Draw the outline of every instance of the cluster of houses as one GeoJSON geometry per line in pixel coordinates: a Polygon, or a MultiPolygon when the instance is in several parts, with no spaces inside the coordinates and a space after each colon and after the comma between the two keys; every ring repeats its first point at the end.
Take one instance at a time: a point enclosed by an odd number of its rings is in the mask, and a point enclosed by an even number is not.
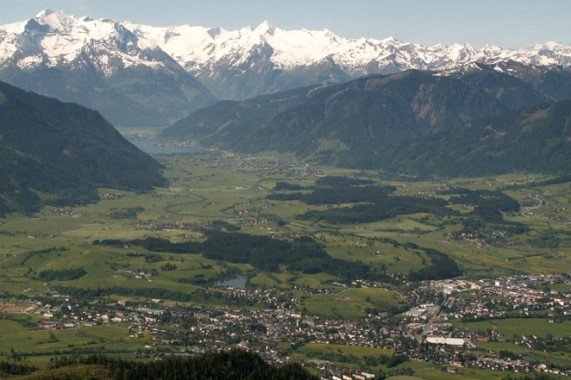
{"type": "MultiPolygon", "coordinates": [[[[464,366],[513,371],[566,371],[549,367],[549,363],[531,363],[520,357],[503,357],[496,352],[483,352],[477,348],[478,343],[493,339],[503,339],[499,331],[491,331],[488,336],[459,326],[455,321],[513,317],[528,317],[538,310],[553,315],[553,323],[569,316],[570,298],[561,284],[570,284],[571,276],[562,274],[550,276],[512,276],[489,280],[447,280],[423,282],[420,287],[402,292],[412,306],[408,311],[397,317],[388,313],[371,313],[364,317],[347,320],[320,318],[302,312],[303,301],[292,294],[330,294],[332,289],[301,288],[292,284],[292,292],[274,289],[226,288],[202,288],[196,295],[206,299],[216,297],[223,302],[213,305],[173,306],[156,299],[142,303],[123,300],[80,300],[53,292],[49,294],[48,302],[29,302],[20,312],[42,316],[41,328],[50,330],[83,328],[101,324],[122,324],[129,329],[132,337],[151,336],[153,343],[146,352],[151,356],[166,352],[179,355],[192,355],[210,350],[245,349],[257,352],[267,361],[277,364],[287,363],[297,348],[309,343],[334,344],[388,349],[411,360],[435,363],[450,366],[455,371],[464,366]],[[243,305],[259,305],[254,308],[243,305]]],[[[326,379],[367,379],[371,370],[352,372],[340,367],[326,357],[312,362],[326,379]]],[[[525,333],[518,343],[533,350],[541,339],[525,333]]],[[[357,281],[346,286],[366,287],[383,285],[364,281],[357,281]]]]}
{"type": "Polygon", "coordinates": [[[446,320],[463,319],[483,319],[511,317],[529,317],[535,312],[542,310],[551,310],[549,314],[554,316],[554,321],[560,321],[555,316],[571,316],[571,292],[551,290],[550,285],[561,283],[569,280],[565,274],[558,275],[531,275],[507,276],[492,280],[449,280],[433,281],[428,285],[435,291],[440,291],[446,295],[443,305],[446,311],[441,313],[441,317],[446,320]]]}

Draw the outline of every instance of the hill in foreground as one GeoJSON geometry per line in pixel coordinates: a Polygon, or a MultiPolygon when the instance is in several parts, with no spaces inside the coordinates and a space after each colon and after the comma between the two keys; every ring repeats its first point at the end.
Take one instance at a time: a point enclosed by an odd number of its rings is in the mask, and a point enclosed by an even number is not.
{"type": "MultiPolygon", "coordinates": [[[[289,364],[278,367],[267,363],[257,354],[238,350],[224,352],[212,352],[189,358],[170,357],[148,362],[110,358],[100,355],[94,355],[85,358],[59,359],[52,363],[53,369],[36,371],[26,375],[12,377],[16,379],[28,380],[39,379],[127,379],[201,379],[238,380],[242,379],[259,380],[273,379],[278,380],[313,380],[318,378],[310,374],[298,364],[289,364]]],[[[0,368],[20,374],[33,369],[20,365],[13,365],[0,363],[0,368]]]]}
{"type": "Polygon", "coordinates": [[[83,203],[97,199],[96,187],[110,187],[142,191],[149,190],[154,186],[162,186],[167,183],[161,173],[162,165],[124,139],[99,113],[75,104],[62,102],[22,90],[4,83],[0,82],[0,178],[0,216],[9,212],[35,212],[41,204],[65,205],[83,203]]]}

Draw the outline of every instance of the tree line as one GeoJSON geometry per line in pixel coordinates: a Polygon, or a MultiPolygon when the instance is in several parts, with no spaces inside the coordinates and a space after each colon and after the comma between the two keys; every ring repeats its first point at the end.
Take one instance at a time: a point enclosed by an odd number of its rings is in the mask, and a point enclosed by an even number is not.
{"type": "Polygon", "coordinates": [[[363,264],[333,258],[325,251],[324,247],[309,237],[300,237],[290,241],[277,239],[267,236],[252,235],[243,233],[214,231],[210,234],[204,242],[190,241],[177,243],[171,242],[167,239],[150,237],[143,239],[127,240],[115,239],[95,240],[94,244],[120,247],[139,246],[151,252],[162,252],[186,254],[197,254],[202,253],[206,258],[234,263],[247,263],[260,270],[271,272],[276,272],[285,267],[290,270],[311,273],[326,272],[345,279],[365,278],[372,275],[370,268],[363,264]]]}
{"type": "MultiPolygon", "coordinates": [[[[139,361],[108,357],[102,354],[96,354],[85,357],[62,357],[52,358],[49,363],[49,368],[45,373],[45,378],[53,378],[49,371],[57,368],[68,367],[80,364],[100,367],[105,373],[103,377],[114,380],[133,379],[173,380],[177,379],[198,380],[207,379],[230,380],[264,380],[268,379],[285,380],[315,380],[319,378],[312,375],[298,364],[288,364],[281,366],[274,366],[267,363],[257,354],[240,350],[233,350],[224,352],[212,352],[193,357],[180,357],[170,356],[156,361],[139,361]]],[[[28,364],[5,362],[0,362],[0,374],[13,375],[29,374],[35,372],[37,368],[28,364]]],[[[71,367],[65,378],[79,378],[83,376],[79,369],[76,375],[71,367]]]]}

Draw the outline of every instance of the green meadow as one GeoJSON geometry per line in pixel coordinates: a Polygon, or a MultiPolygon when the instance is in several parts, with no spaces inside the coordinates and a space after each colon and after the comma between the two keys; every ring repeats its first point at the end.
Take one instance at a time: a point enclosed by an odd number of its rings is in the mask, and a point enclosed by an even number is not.
{"type": "MultiPolygon", "coordinates": [[[[288,157],[250,156],[221,156],[208,154],[157,156],[165,164],[170,186],[143,194],[101,188],[102,201],[86,206],[61,208],[47,207],[34,216],[11,215],[0,222],[0,264],[3,270],[0,276],[0,290],[14,295],[31,288],[33,294],[41,294],[49,286],[63,284],[56,281],[48,285],[38,279],[37,274],[44,270],[82,267],[88,273],[79,279],[65,282],[65,286],[88,287],[104,287],[111,286],[134,287],[149,286],[150,282],[138,280],[126,273],[130,270],[156,271],[151,285],[184,291],[196,289],[189,281],[199,276],[207,280],[217,278],[230,266],[243,275],[254,268],[244,265],[217,263],[198,254],[160,254],[162,261],[154,263],[145,261],[143,249],[138,247],[120,248],[93,245],[93,241],[105,239],[136,239],[148,237],[162,237],[174,241],[203,240],[201,229],[217,221],[224,221],[248,234],[277,235],[308,234],[325,247],[328,254],[335,258],[360,262],[381,270],[404,273],[420,269],[429,261],[422,252],[405,246],[408,242],[420,247],[437,249],[453,257],[467,276],[486,277],[503,274],[561,272],[571,268],[571,256],[568,249],[569,237],[566,225],[569,219],[569,183],[529,189],[524,187],[507,192],[523,204],[533,204],[542,195],[542,207],[515,215],[505,215],[505,219],[525,224],[530,228],[525,234],[511,236],[500,245],[481,244],[468,240],[451,239],[452,234],[461,229],[461,219],[424,214],[397,215],[393,218],[371,223],[343,225],[301,220],[296,217],[310,210],[326,210],[326,206],[307,205],[299,201],[278,201],[265,199],[277,182],[286,182],[308,188],[324,175],[346,176],[359,175],[374,179],[376,183],[394,185],[398,195],[438,196],[438,189],[450,184],[470,189],[500,189],[530,181],[527,176],[502,176],[495,178],[470,178],[439,182],[412,182],[384,181],[378,173],[362,172],[326,167],[311,167],[288,157]],[[554,247],[541,247],[533,243],[546,234],[548,229],[559,244],[554,247]],[[159,270],[166,263],[174,264],[176,269],[168,272],[159,270]],[[104,195],[120,193],[116,200],[104,195]],[[127,213],[137,209],[133,216],[127,213]]],[[[264,273],[258,271],[251,279],[252,284],[264,287],[286,285],[291,273],[264,273]]],[[[324,286],[336,278],[323,273],[318,275],[294,275],[294,283],[313,287],[324,286]]],[[[319,306],[311,306],[307,309],[326,314],[324,305],[338,302],[341,309],[347,309],[347,303],[341,298],[315,299],[319,306]]],[[[340,314],[359,314],[359,308],[370,306],[359,300],[350,302],[349,312],[340,314]]]]}
{"type": "Polygon", "coordinates": [[[149,335],[137,338],[130,336],[127,326],[123,325],[109,325],[69,330],[51,331],[27,328],[17,322],[9,320],[0,320],[0,355],[6,359],[18,357],[23,358],[28,361],[46,364],[50,357],[62,355],[101,353],[131,357],[135,351],[144,350],[145,345],[152,343],[149,335]]]}
{"type": "Polygon", "coordinates": [[[571,321],[566,320],[561,323],[555,323],[551,322],[547,319],[539,318],[522,318],[512,319],[508,318],[506,319],[500,319],[474,322],[462,323],[461,322],[455,323],[457,327],[464,327],[476,332],[488,330],[498,330],[504,337],[509,338],[520,335],[534,335],[542,337],[549,335],[556,337],[566,337],[571,336],[571,321]]]}
{"type": "Polygon", "coordinates": [[[317,315],[326,318],[337,318],[346,319],[363,317],[372,312],[379,312],[398,311],[406,308],[407,303],[397,292],[376,288],[349,288],[341,291],[335,294],[321,295],[312,295],[304,301],[304,311],[310,314],[317,315]]]}

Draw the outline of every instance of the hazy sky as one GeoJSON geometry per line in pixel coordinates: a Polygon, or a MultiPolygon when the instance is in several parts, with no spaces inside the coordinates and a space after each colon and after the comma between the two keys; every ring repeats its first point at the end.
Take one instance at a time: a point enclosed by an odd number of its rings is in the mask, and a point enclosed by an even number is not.
{"type": "Polygon", "coordinates": [[[382,39],[391,36],[403,41],[409,41],[430,45],[441,42],[447,44],[455,42],[470,43],[476,47],[491,43],[507,48],[517,48],[548,41],[553,41],[571,44],[571,0],[360,0],[123,0],[0,0],[0,24],[26,20],[43,9],[62,10],[77,16],[89,16],[93,18],[110,18],[120,21],[129,20],[138,23],[160,26],[186,24],[233,29],[245,26],[255,26],[266,20],[283,29],[294,29],[298,28],[317,29],[326,28],[344,37],[370,37],[382,39]]]}

